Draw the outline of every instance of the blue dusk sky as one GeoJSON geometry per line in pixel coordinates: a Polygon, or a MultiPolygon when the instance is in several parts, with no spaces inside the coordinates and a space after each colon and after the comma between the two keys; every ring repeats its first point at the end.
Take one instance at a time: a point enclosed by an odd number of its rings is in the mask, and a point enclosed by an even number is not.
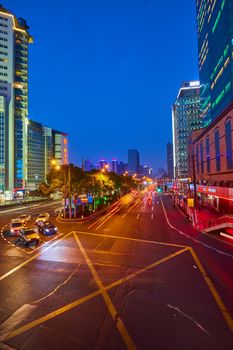
{"type": "Polygon", "coordinates": [[[182,80],[198,80],[197,45],[195,0],[68,0],[64,1],[56,0],[4,0],[2,5],[13,12],[18,17],[22,17],[27,20],[34,42],[29,49],[29,117],[46,125],[69,134],[70,160],[80,166],[82,157],[97,161],[101,156],[109,160],[114,157],[127,162],[127,149],[136,148],[140,153],[140,162],[151,166],[155,169],[166,166],[166,143],[172,140],[171,113],[171,106],[175,99],[182,80]]]}

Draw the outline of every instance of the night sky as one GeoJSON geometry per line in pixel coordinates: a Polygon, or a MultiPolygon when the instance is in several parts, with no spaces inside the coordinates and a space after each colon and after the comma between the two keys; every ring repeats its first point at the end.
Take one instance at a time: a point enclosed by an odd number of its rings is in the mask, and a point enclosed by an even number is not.
{"type": "Polygon", "coordinates": [[[80,165],[82,157],[95,161],[102,157],[109,159],[115,157],[127,162],[127,149],[136,148],[140,153],[140,162],[151,166],[155,169],[166,166],[166,143],[172,140],[171,115],[171,105],[174,101],[182,80],[198,80],[196,23],[195,14],[195,0],[68,0],[64,1],[56,0],[4,0],[2,5],[12,11],[16,16],[25,18],[30,26],[30,32],[34,39],[34,44],[30,45],[29,72],[29,117],[46,125],[69,134],[70,150],[70,161],[80,165]]]}

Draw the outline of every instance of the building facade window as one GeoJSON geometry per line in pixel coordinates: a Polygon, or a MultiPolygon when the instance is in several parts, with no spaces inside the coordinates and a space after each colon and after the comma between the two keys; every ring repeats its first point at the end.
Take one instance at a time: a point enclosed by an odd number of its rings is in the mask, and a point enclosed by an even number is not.
{"type": "Polygon", "coordinates": [[[231,124],[231,120],[228,120],[225,124],[225,133],[226,151],[227,169],[231,169],[233,168],[232,155],[232,135],[231,124]]]}
{"type": "Polygon", "coordinates": [[[220,171],[221,170],[220,155],[220,141],[219,130],[216,130],[214,135],[215,141],[215,151],[216,167],[216,171],[220,171]]]}
{"type": "Polygon", "coordinates": [[[207,173],[210,173],[210,160],[211,162],[210,155],[210,146],[209,137],[207,137],[206,140],[206,159],[207,169],[207,173]]]}

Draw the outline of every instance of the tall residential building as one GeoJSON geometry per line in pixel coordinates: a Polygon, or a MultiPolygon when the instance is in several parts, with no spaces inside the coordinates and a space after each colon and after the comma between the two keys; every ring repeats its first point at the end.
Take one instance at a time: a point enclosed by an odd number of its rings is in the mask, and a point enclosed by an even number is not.
{"type": "Polygon", "coordinates": [[[1,121],[4,126],[4,141],[3,146],[4,150],[0,152],[2,155],[4,152],[4,185],[3,190],[7,189],[11,190],[15,188],[24,188],[27,177],[27,140],[28,94],[28,44],[32,42],[32,38],[29,33],[29,28],[25,20],[21,18],[17,19],[11,12],[5,9],[0,4],[0,87],[1,105],[4,104],[5,112],[1,114],[1,121]]]}
{"type": "Polygon", "coordinates": [[[201,86],[200,89],[200,107],[203,118],[203,127],[207,126],[220,115],[233,99],[233,61],[232,57],[233,37],[233,0],[196,0],[197,18],[198,41],[199,63],[199,77],[201,86]]]}
{"type": "Polygon", "coordinates": [[[68,136],[67,134],[56,130],[52,130],[53,139],[54,155],[53,154],[54,159],[58,162],[56,163],[60,165],[68,164],[68,136]]]}
{"type": "Polygon", "coordinates": [[[172,117],[173,139],[173,151],[174,173],[175,177],[182,178],[188,178],[188,147],[189,137],[193,130],[199,129],[201,125],[200,108],[200,86],[198,81],[186,81],[182,83],[182,84],[174,104],[172,107],[172,117]]]}
{"type": "Polygon", "coordinates": [[[134,149],[130,149],[129,151],[128,149],[128,171],[130,175],[134,175],[133,174],[138,172],[139,168],[139,153],[138,151],[134,149]]]}
{"type": "Polygon", "coordinates": [[[167,145],[167,174],[170,179],[174,178],[174,174],[173,159],[173,147],[172,143],[168,142],[167,145]]]}

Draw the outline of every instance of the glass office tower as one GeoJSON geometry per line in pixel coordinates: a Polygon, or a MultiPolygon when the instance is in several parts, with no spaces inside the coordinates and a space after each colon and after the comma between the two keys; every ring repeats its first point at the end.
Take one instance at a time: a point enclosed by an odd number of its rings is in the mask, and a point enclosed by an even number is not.
{"type": "Polygon", "coordinates": [[[188,148],[189,138],[192,132],[193,131],[199,129],[201,125],[200,108],[200,86],[198,81],[187,81],[183,82],[176,99],[174,104],[172,108],[172,117],[173,139],[173,154],[174,170],[174,174],[176,178],[187,178],[189,169],[188,156],[188,148]]]}
{"type": "Polygon", "coordinates": [[[233,0],[196,0],[197,18],[199,64],[199,75],[201,87],[200,90],[200,104],[201,114],[203,118],[203,127],[207,126],[226,108],[233,99],[233,0]]]}
{"type": "Polygon", "coordinates": [[[0,5],[0,96],[3,96],[5,100],[5,116],[4,125],[5,129],[4,152],[4,158],[5,178],[4,189],[11,190],[15,188],[25,188],[25,180],[27,177],[27,128],[28,106],[28,44],[33,41],[29,33],[26,21],[22,18],[18,19],[9,11],[4,8],[0,5]]]}

